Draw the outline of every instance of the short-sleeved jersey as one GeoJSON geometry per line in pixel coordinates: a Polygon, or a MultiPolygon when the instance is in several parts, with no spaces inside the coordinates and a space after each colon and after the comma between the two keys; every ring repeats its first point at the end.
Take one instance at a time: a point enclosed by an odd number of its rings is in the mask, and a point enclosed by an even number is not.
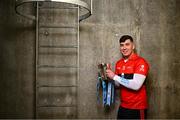
{"type": "MultiPolygon", "coordinates": [[[[134,73],[141,74],[147,76],[149,68],[149,66],[147,62],[141,57],[134,53],[133,53],[128,60],[129,61],[125,61],[123,58],[119,60],[116,64],[116,68],[115,73],[116,74],[120,76],[125,78],[126,79],[132,80],[134,75],[134,73]]],[[[132,90],[123,86],[120,87],[121,106],[125,108],[134,109],[146,109],[147,107],[147,98],[145,84],[143,84],[141,88],[138,91],[132,90]]]]}

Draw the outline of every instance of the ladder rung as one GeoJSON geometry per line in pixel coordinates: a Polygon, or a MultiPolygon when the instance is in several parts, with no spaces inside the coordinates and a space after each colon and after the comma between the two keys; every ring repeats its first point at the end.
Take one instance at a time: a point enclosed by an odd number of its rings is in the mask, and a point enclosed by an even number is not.
{"type": "Polygon", "coordinates": [[[63,56],[64,55],[70,57],[77,56],[77,53],[76,52],[62,53],[57,53],[45,52],[47,53],[43,52],[39,52],[39,57],[40,55],[47,56],[63,56]]]}
{"type": "Polygon", "coordinates": [[[39,106],[36,107],[77,107],[77,105],[70,105],[72,106],[66,105],[43,105],[39,106]]]}
{"type": "Polygon", "coordinates": [[[52,31],[44,30],[45,31],[40,31],[39,34],[41,34],[45,36],[49,36],[52,35],[50,36],[55,35],[61,34],[65,35],[69,35],[73,36],[77,35],[77,32],[73,32],[69,33],[65,32],[67,33],[64,32],[63,34],[62,31],[58,32],[59,31],[54,31],[56,32],[52,31]]]}
{"type": "Polygon", "coordinates": [[[40,25],[39,28],[72,28],[76,29],[78,27],[74,26],[66,26],[60,25],[62,26],[52,25],[40,25]]]}
{"type": "Polygon", "coordinates": [[[37,86],[37,88],[46,87],[77,87],[77,85],[42,85],[40,86],[41,85],[37,86]]]}
{"type": "Polygon", "coordinates": [[[78,46],[74,45],[70,46],[70,45],[65,46],[67,45],[62,46],[62,45],[57,46],[59,45],[41,45],[38,47],[47,48],[78,48],[78,46]]]}
{"type": "Polygon", "coordinates": [[[38,65],[38,68],[79,68],[76,66],[66,66],[60,65],[62,66],[49,65],[38,65]]]}

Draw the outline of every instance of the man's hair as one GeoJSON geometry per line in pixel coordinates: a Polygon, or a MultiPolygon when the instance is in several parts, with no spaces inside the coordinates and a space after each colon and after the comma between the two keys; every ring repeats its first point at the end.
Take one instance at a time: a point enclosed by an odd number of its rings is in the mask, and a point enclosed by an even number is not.
{"type": "Polygon", "coordinates": [[[119,43],[124,42],[128,39],[132,42],[133,42],[133,38],[129,35],[125,35],[121,36],[121,37],[119,41],[119,43]]]}

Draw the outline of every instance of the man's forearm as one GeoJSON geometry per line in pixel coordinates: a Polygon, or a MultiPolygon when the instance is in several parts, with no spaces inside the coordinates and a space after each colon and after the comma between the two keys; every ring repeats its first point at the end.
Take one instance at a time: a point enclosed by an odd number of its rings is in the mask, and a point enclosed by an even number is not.
{"type": "Polygon", "coordinates": [[[113,79],[114,80],[118,82],[120,84],[130,89],[135,90],[139,90],[143,84],[145,80],[146,76],[145,76],[141,74],[134,74],[134,75],[133,79],[126,79],[121,77],[117,75],[114,76],[113,79]]]}

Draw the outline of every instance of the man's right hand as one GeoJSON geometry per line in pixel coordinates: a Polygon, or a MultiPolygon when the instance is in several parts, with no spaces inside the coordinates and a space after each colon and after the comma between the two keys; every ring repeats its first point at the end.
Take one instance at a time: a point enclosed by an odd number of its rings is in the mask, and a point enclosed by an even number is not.
{"type": "Polygon", "coordinates": [[[115,75],[115,74],[112,70],[108,69],[106,71],[106,75],[111,79],[113,79],[115,75]]]}

